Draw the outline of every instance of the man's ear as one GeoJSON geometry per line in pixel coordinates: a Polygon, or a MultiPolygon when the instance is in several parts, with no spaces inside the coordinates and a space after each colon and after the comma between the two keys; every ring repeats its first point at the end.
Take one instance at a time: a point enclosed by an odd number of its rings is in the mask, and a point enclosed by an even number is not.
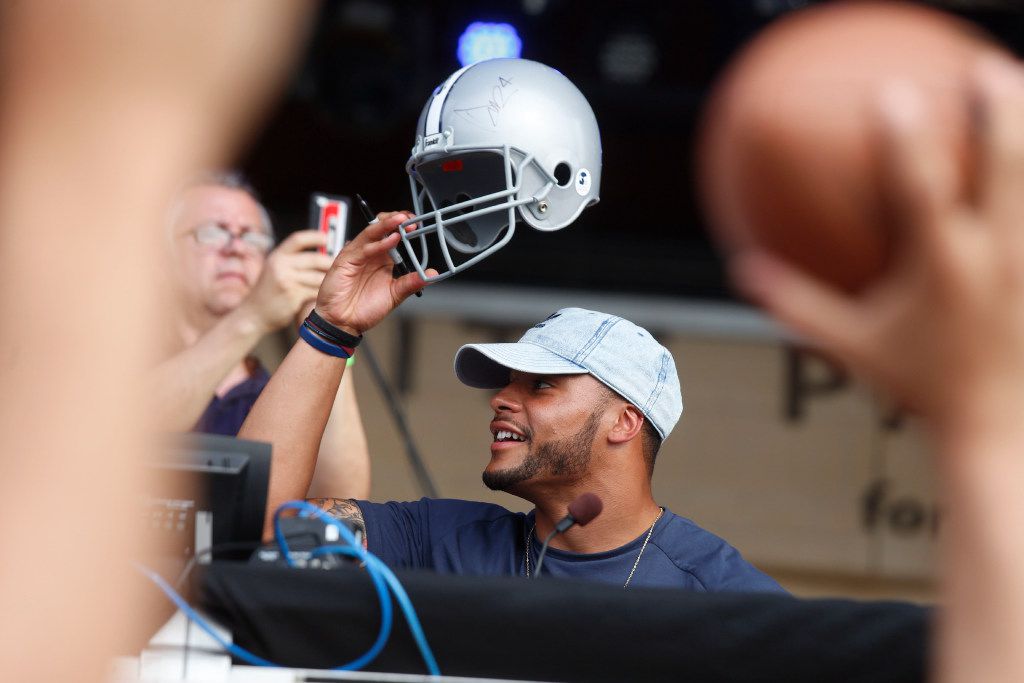
{"type": "Polygon", "coordinates": [[[645,419],[641,412],[631,404],[623,403],[618,412],[616,420],[608,434],[609,442],[613,444],[619,444],[628,442],[635,438],[639,438],[645,419]]]}

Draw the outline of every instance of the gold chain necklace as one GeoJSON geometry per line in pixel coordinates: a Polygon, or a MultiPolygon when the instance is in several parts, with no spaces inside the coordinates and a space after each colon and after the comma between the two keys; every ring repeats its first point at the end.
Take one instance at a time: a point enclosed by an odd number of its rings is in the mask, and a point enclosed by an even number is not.
{"type": "MultiPolygon", "coordinates": [[[[664,512],[665,508],[659,506],[659,512],[647,533],[641,548],[623,586],[624,590],[628,586],[638,566],[657,523],[664,512]]],[[[531,574],[530,563],[530,541],[534,534],[536,526],[536,521],[526,536],[524,546],[526,578],[530,578],[531,574]]]]}

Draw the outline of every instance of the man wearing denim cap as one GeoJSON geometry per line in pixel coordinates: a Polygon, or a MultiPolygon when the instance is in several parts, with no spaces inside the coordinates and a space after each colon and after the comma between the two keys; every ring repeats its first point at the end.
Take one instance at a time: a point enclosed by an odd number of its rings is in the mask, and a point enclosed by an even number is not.
{"type": "MultiPolygon", "coordinates": [[[[492,423],[492,460],[484,475],[484,483],[494,490],[506,490],[528,480],[553,463],[530,447],[518,461],[516,444],[531,444],[534,438],[530,426],[518,422],[524,397],[514,396],[517,380],[546,378],[551,385],[578,383],[608,401],[624,398],[627,410],[624,435],[631,437],[634,426],[639,426],[640,440],[630,445],[641,447],[642,457],[639,462],[613,463],[614,478],[621,480],[632,465],[644,464],[648,483],[660,443],[671,431],[682,411],[680,388],[672,355],[643,329],[621,318],[574,307],[557,311],[527,332],[517,343],[464,345],[455,357],[455,373],[463,383],[474,388],[501,389],[492,402],[496,417],[492,423]]],[[[590,443],[580,453],[566,448],[554,469],[584,471],[590,459],[590,443]]],[[[591,412],[573,436],[582,443],[597,428],[598,412],[591,412]]]]}
{"type": "MultiPolygon", "coordinates": [[[[498,390],[491,400],[491,457],[482,477],[489,488],[510,492],[535,504],[531,513],[514,513],[494,504],[457,500],[376,503],[335,499],[315,499],[320,508],[363,529],[368,549],[394,568],[427,568],[454,574],[535,576],[543,540],[566,514],[568,505],[584,492],[598,495],[604,510],[585,526],[577,525],[554,537],[541,569],[544,575],[599,581],[619,586],[675,587],[699,591],[782,591],[776,582],[747,563],[730,544],[655,503],[650,487],[656,452],[683,412],[679,381],[671,354],[643,329],[619,317],[571,307],[550,315],[513,344],[471,344],[461,348],[455,358],[455,374],[468,386],[498,390]]],[[[330,360],[331,348],[298,341],[255,407],[241,435],[273,441],[275,454],[268,505],[302,494],[305,473],[315,459],[316,431],[307,427],[324,423],[330,390],[344,371],[344,364],[330,360]]],[[[344,250],[324,280],[315,308],[321,318],[348,334],[362,334],[423,283],[416,273],[392,280],[389,260],[379,255],[394,241],[385,227],[370,226],[344,250]]],[[[394,221],[392,214],[383,214],[381,222],[394,221]]]]}

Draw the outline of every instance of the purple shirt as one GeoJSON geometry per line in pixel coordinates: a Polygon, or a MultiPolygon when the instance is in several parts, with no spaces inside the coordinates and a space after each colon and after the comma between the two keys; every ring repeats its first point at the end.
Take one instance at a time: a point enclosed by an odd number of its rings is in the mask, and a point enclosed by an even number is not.
{"type": "Polygon", "coordinates": [[[214,396],[205,410],[191,431],[195,432],[235,436],[258,397],[269,381],[270,375],[261,365],[255,362],[249,378],[233,387],[222,397],[214,396]]]}

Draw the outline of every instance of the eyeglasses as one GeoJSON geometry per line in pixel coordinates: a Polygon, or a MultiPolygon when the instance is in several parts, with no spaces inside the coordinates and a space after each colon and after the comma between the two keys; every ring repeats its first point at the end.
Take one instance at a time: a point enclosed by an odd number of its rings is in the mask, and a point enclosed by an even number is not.
{"type": "Polygon", "coordinates": [[[241,244],[244,250],[255,253],[266,254],[273,245],[273,239],[263,231],[245,230],[236,235],[226,228],[216,223],[205,223],[195,228],[192,233],[198,244],[218,249],[222,249],[229,245],[233,239],[237,238],[241,244]]]}

